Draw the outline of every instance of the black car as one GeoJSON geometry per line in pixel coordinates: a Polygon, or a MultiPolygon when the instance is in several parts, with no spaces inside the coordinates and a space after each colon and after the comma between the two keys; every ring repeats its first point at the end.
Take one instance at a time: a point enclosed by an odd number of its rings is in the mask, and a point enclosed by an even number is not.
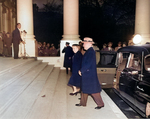
{"type": "Polygon", "coordinates": [[[115,92],[134,109],[142,116],[145,117],[150,117],[150,44],[144,44],[146,45],[134,46],[130,46],[124,47],[119,49],[117,53],[117,61],[118,67],[116,75],[116,85],[114,89],[115,92]]]}

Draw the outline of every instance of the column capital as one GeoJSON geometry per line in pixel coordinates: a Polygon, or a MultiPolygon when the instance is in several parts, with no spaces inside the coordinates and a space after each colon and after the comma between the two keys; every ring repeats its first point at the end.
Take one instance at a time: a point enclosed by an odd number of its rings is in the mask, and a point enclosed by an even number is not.
{"type": "Polygon", "coordinates": [[[8,9],[13,9],[15,7],[14,2],[13,2],[9,0],[5,0],[3,3],[5,7],[10,8],[8,9]]]}

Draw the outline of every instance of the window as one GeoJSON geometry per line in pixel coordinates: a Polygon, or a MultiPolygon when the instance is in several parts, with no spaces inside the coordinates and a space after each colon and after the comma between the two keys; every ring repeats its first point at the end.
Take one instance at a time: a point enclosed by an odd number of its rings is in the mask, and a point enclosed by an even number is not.
{"type": "Polygon", "coordinates": [[[119,52],[117,56],[118,56],[118,70],[121,71],[126,67],[127,62],[129,55],[129,53],[125,53],[119,52]]]}
{"type": "Polygon", "coordinates": [[[144,60],[145,64],[145,69],[148,71],[150,71],[150,55],[145,56],[145,60],[144,58],[145,62],[144,60]]]}
{"type": "Polygon", "coordinates": [[[127,68],[132,68],[138,71],[142,70],[141,69],[141,62],[139,56],[136,54],[130,53],[127,64],[127,68]]]}

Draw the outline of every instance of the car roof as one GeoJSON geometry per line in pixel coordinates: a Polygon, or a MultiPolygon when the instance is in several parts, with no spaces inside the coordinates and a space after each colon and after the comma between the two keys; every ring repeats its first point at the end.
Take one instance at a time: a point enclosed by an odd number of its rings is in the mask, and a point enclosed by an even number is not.
{"type": "Polygon", "coordinates": [[[137,45],[124,47],[120,48],[117,52],[128,52],[140,55],[141,56],[142,55],[142,51],[144,51],[144,56],[148,55],[149,53],[150,55],[150,44],[147,44],[143,45],[137,45]]]}

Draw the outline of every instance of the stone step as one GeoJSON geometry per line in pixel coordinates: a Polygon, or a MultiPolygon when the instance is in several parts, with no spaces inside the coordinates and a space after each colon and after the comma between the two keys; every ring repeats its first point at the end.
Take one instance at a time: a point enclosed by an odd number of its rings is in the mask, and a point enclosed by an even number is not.
{"type": "Polygon", "coordinates": [[[51,110],[48,115],[48,118],[46,119],[67,119],[67,105],[68,107],[67,102],[68,104],[67,97],[68,93],[67,92],[67,88],[68,78],[70,78],[70,75],[66,75],[66,71],[65,70],[61,70],[59,74],[58,80],[55,88],[55,93],[53,93],[52,100],[53,104],[52,102],[51,105],[50,110],[51,110]]]}
{"type": "Polygon", "coordinates": [[[36,100],[44,86],[46,82],[48,77],[52,71],[53,70],[53,66],[52,65],[50,66],[50,65],[48,66],[42,71],[41,72],[28,86],[19,96],[12,105],[8,108],[6,112],[5,111],[1,117],[1,119],[5,119],[9,118],[8,119],[12,117],[15,119],[21,119],[25,118],[25,117],[30,110],[31,108],[34,104],[36,100]]]}
{"type": "MultiPolygon", "coordinates": [[[[51,107],[51,106],[53,102],[56,88],[60,88],[55,86],[57,85],[56,84],[58,83],[58,78],[60,73],[58,72],[60,72],[60,68],[56,68],[56,66],[53,71],[48,78],[48,80],[46,82],[44,87],[38,97],[35,103],[33,104],[32,109],[30,109],[25,119],[47,119],[51,110],[54,110],[51,107]]],[[[58,100],[57,98],[56,100],[58,100]]]]}
{"type": "MultiPolygon", "coordinates": [[[[5,111],[13,102],[14,105],[17,98],[18,100],[18,98],[33,82],[38,79],[36,78],[39,77],[40,72],[45,72],[45,67],[47,70],[47,63],[40,63],[40,64],[36,66],[26,74],[19,78],[13,82],[8,86],[6,86],[8,87],[1,90],[0,91],[0,115],[2,115],[5,111]]],[[[32,92],[33,89],[34,92],[34,86],[32,85],[32,90],[29,90],[32,92]]],[[[40,80],[38,78],[39,82],[37,84],[41,85],[39,84],[40,80]]],[[[26,100],[26,98],[25,96],[23,100],[26,100]]],[[[53,67],[49,69],[51,69],[54,67],[52,66],[50,67],[53,67]]]]}
{"type": "Polygon", "coordinates": [[[28,59],[26,60],[22,59],[18,59],[14,60],[13,58],[0,58],[0,74],[3,74],[10,70],[14,68],[22,65],[27,62],[32,61],[36,61],[33,59],[28,59]]]}
{"type": "Polygon", "coordinates": [[[10,69],[6,71],[4,72],[6,73],[1,73],[0,76],[0,90],[1,90],[7,86],[12,83],[19,78],[24,75],[31,70],[33,69],[31,68],[33,68],[41,63],[41,61],[38,61],[30,60],[26,62],[25,62],[21,65],[17,66],[12,69],[10,69]]]}

